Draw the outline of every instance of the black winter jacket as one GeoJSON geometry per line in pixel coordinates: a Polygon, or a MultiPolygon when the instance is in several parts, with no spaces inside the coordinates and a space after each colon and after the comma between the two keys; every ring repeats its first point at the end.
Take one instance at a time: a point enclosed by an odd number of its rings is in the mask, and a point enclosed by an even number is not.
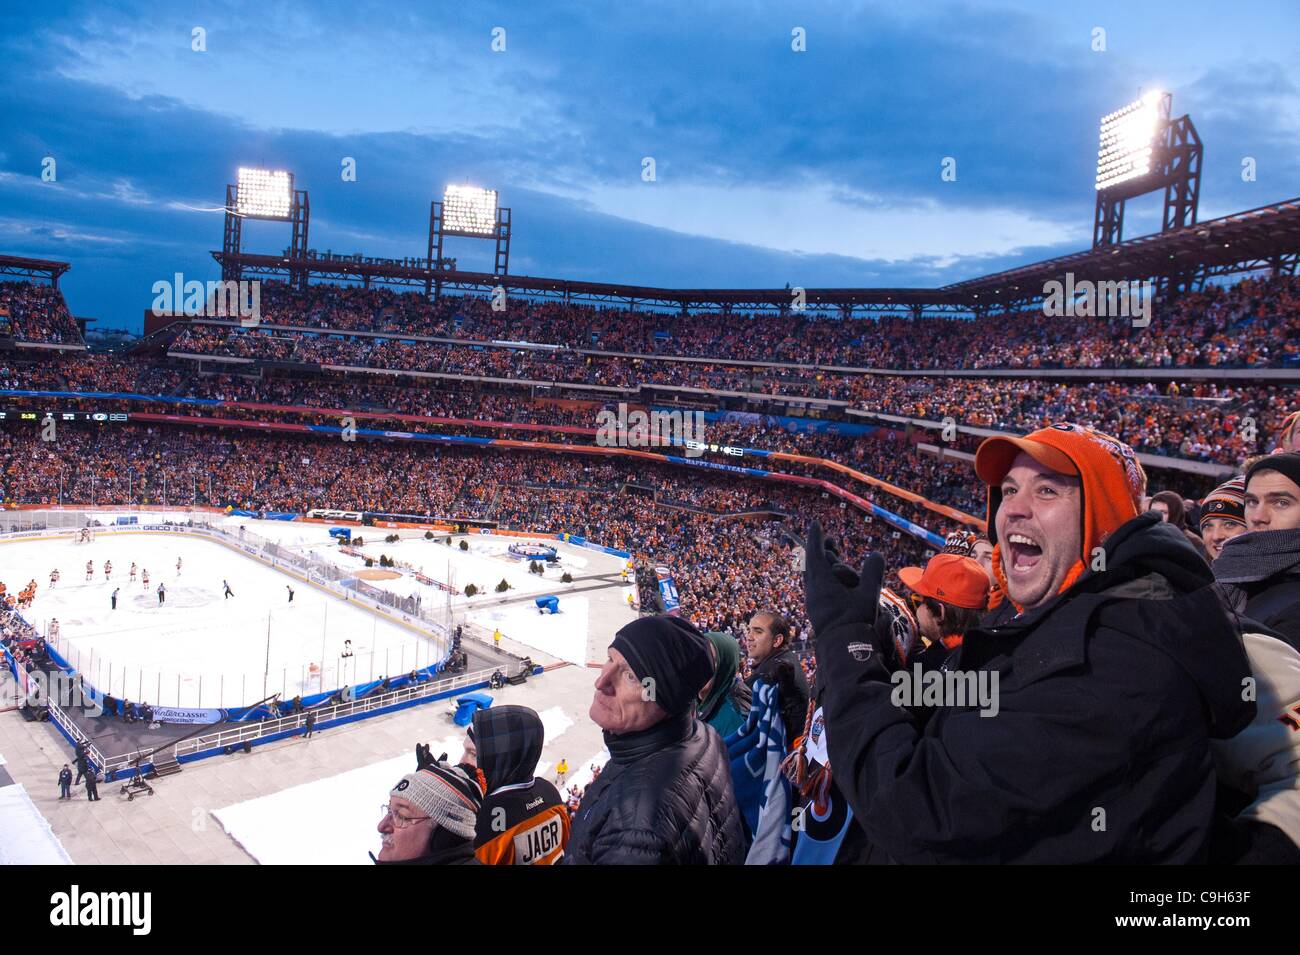
{"type": "Polygon", "coordinates": [[[644,731],[623,735],[603,734],[611,757],[597,780],[586,791],[573,824],[564,862],[570,864],[742,864],[746,849],[741,817],[734,795],[727,750],[717,732],[690,713],[668,718],[644,731]]]}
{"type": "Polygon", "coordinates": [[[806,722],[810,690],[798,657],[793,651],[788,649],[774,654],[755,667],[745,684],[752,689],[756,681],[760,679],[767,684],[779,686],[781,710],[786,733],[787,747],[803,733],[806,722]]]}
{"type": "Polygon", "coordinates": [[[1235,610],[1271,629],[1292,646],[1300,651],[1300,563],[1262,580],[1227,584],[1221,584],[1235,610]]]}
{"type": "Polygon", "coordinates": [[[1243,680],[1251,674],[1241,638],[1205,563],[1176,529],[1144,514],[1125,524],[1105,541],[1107,571],[1086,574],[1064,594],[1031,611],[967,633],[956,666],[961,671],[997,671],[999,713],[985,718],[976,707],[939,707],[922,730],[910,710],[890,703],[892,685],[848,650],[861,631],[839,626],[817,636],[829,754],[835,777],[875,850],[872,861],[992,863],[1205,862],[1215,806],[1216,780],[1209,739],[1232,737],[1253,719],[1255,703],[1242,701],[1243,680]]]}

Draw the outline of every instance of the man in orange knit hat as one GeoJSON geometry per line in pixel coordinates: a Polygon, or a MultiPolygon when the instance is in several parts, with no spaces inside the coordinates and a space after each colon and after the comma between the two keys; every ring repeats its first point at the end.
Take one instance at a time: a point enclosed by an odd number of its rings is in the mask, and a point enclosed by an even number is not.
{"type": "Polygon", "coordinates": [[[884,561],[870,554],[860,573],[845,567],[814,524],[806,548],[806,609],[815,637],[828,752],[836,782],[871,844],[871,862],[1203,863],[1208,855],[1217,794],[1210,740],[1231,738],[1252,721],[1256,705],[1242,699],[1243,681],[1251,675],[1239,632],[1215,586],[1209,568],[1179,530],[1138,509],[1146,479],[1131,449],[1107,435],[1065,423],[1018,438],[996,437],[983,442],[975,458],[976,472],[989,488],[988,525],[1005,602],[964,636],[957,660],[945,673],[944,698],[924,723],[908,706],[895,703],[893,689],[907,678],[887,643],[870,639],[884,561]],[[983,708],[953,692],[964,684],[994,687],[996,704],[983,708]]]}

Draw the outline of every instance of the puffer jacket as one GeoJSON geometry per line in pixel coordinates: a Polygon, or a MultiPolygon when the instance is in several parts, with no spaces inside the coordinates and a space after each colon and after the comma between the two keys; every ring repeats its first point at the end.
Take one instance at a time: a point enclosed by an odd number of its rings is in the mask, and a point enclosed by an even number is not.
{"type": "Polygon", "coordinates": [[[746,850],[740,813],[734,795],[726,747],[716,732],[689,712],[681,716],[670,717],[644,731],[623,735],[604,733],[611,757],[598,779],[587,789],[575,819],[564,862],[568,864],[742,864],[746,850]]]}

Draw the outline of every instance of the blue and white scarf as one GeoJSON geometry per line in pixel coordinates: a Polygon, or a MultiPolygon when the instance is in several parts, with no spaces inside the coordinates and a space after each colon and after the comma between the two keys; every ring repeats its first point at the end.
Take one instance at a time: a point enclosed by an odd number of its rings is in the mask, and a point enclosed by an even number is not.
{"type": "Polygon", "coordinates": [[[745,863],[759,865],[790,863],[792,840],[791,828],[792,788],[780,766],[786,755],[786,732],[782,718],[778,688],[761,680],[754,683],[751,707],[745,724],[726,739],[736,799],[752,842],[745,863]]]}

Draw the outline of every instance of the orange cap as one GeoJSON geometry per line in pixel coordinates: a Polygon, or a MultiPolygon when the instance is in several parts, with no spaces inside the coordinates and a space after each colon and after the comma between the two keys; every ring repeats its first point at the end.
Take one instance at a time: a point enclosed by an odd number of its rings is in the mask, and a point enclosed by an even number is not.
{"type": "Polygon", "coordinates": [[[908,588],[921,595],[954,606],[977,610],[985,609],[989,594],[990,582],[983,568],[974,559],[960,555],[940,553],[930,560],[923,571],[917,567],[904,567],[899,572],[899,577],[908,588]]]}

